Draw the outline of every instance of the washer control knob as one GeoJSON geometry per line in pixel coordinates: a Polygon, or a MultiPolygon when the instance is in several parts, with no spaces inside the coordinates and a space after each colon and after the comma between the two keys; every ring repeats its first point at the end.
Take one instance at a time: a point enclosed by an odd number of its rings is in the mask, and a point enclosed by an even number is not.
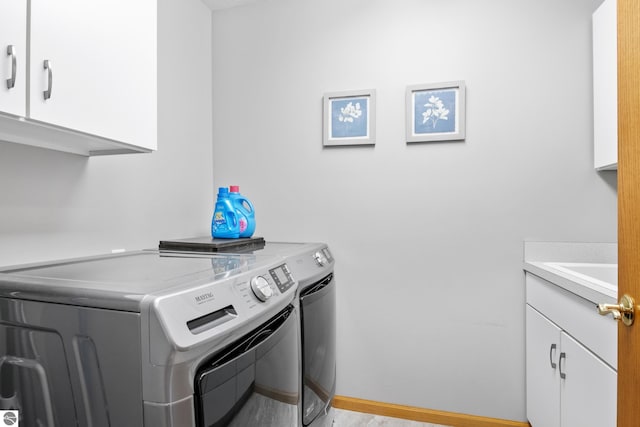
{"type": "Polygon", "coordinates": [[[260,276],[255,276],[257,277],[252,278],[250,284],[252,290],[255,295],[261,302],[265,302],[267,300],[273,295],[273,291],[268,281],[264,277],[260,276]]]}
{"type": "Polygon", "coordinates": [[[314,254],[314,258],[316,262],[319,266],[323,267],[327,264],[328,260],[324,254],[321,252],[319,251],[314,254]]]}

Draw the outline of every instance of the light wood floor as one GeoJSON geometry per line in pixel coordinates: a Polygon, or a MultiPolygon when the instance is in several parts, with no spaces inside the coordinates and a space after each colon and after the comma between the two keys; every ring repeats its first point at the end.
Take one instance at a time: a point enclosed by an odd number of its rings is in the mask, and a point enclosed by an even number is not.
{"type": "Polygon", "coordinates": [[[357,412],[339,409],[334,409],[335,413],[333,427],[448,427],[439,425],[388,417],[357,412]]]}

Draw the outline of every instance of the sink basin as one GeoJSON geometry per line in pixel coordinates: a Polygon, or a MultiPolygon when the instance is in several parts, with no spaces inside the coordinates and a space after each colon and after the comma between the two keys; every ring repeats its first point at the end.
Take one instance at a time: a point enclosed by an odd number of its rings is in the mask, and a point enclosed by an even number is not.
{"type": "Polygon", "coordinates": [[[597,284],[613,291],[617,291],[618,279],[618,268],[617,264],[585,263],[545,262],[546,265],[557,270],[567,273],[589,282],[597,284]]]}

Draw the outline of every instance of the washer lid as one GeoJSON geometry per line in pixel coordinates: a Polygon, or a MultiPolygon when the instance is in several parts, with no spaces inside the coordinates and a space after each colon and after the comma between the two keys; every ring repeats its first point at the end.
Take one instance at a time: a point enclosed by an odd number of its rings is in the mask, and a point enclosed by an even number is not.
{"type": "Polygon", "coordinates": [[[249,254],[210,254],[206,255],[178,254],[164,254],[157,251],[136,251],[136,252],[84,258],[25,266],[12,267],[0,271],[0,296],[36,300],[136,311],[140,311],[139,303],[145,296],[162,294],[168,290],[187,286],[194,283],[213,282],[270,264],[274,258],[249,254]]]}

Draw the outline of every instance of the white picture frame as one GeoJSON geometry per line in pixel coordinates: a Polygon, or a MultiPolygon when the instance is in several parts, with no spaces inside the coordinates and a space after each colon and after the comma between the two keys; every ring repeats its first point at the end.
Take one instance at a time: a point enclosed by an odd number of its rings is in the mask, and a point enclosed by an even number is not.
{"type": "Polygon", "coordinates": [[[325,93],[323,99],[323,146],[360,145],[375,145],[375,124],[376,96],[375,89],[367,89],[325,93]]]}
{"type": "Polygon", "coordinates": [[[441,83],[421,84],[408,86],[406,90],[406,139],[408,143],[419,142],[444,141],[453,141],[464,140],[466,136],[465,121],[466,98],[465,81],[454,81],[441,83]]]}

